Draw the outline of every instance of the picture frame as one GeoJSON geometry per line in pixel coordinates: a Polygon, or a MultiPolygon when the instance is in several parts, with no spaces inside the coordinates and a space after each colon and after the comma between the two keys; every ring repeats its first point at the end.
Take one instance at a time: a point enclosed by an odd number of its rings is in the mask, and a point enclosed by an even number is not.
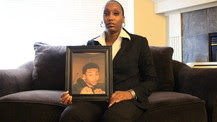
{"type": "Polygon", "coordinates": [[[67,46],[66,49],[66,66],[65,71],[66,69],[65,78],[65,88],[73,98],[73,101],[109,101],[110,96],[113,92],[113,77],[112,56],[112,50],[111,46],[67,46]]]}

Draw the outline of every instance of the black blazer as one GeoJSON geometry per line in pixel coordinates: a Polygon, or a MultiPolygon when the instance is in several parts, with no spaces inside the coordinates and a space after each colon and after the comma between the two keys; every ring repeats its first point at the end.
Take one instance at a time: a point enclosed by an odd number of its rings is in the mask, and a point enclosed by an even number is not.
{"type": "MultiPolygon", "coordinates": [[[[141,108],[146,109],[148,108],[148,97],[152,92],[153,91],[157,89],[158,83],[156,79],[156,74],[154,66],[151,52],[146,38],[126,32],[130,35],[131,39],[123,38],[120,49],[116,55],[113,60],[113,85],[114,91],[123,91],[127,90],[132,89],[136,92],[137,100],[132,100],[135,104],[141,108]]],[[[101,44],[93,39],[88,41],[87,45],[90,46],[94,46],[99,45],[101,44]]]]}

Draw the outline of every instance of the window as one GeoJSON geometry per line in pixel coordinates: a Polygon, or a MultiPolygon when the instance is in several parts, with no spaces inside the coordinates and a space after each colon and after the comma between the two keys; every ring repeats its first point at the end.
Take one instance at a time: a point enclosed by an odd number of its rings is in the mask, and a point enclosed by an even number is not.
{"type": "MultiPolygon", "coordinates": [[[[47,43],[51,45],[79,45],[86,44],[87,40],[91,39],[101,34],[103,30],[100,26],[100,23],[102,19],[102,10],[106,0],[0,0],[0,54],[1,58],[0,65],[0,69],[4,69],[15,68],[26,62],[34,59],[34,53],[33,46],[34,42],[42,42],[47,43]]],[[[123,6],[125,10],[126,26],[127,30],[133,33],[134,15],[133,7],[134,5],[132,0],[118,0],[123,6]]]]}

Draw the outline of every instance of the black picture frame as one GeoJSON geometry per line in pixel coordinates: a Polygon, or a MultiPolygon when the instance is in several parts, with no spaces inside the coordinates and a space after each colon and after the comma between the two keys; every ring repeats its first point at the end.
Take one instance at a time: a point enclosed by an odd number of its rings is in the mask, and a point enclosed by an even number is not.
{"type": "Polygon", "coordinates": [[[66,66],[65,71],[66,69],[65,82],[65,88],[73,98],[73,101],[108,101],[110,97],[110,96],[113,92],[113,78],[112,57],[112,50],[111,46],[67,46],[66,49],[66,66]],[[99,66],[98,77],[97,83],[94,87],[90,87],[87,85],[88,79],[86,75],[81,70],[85,67],[83,66],[89,63],[94,63],[98,65],[99,66]],[[88,92],[85,92],[85,89],[88,89],[88,92]],[[99,90],[102,92],[97,92],[95,91],[99,90]]]}

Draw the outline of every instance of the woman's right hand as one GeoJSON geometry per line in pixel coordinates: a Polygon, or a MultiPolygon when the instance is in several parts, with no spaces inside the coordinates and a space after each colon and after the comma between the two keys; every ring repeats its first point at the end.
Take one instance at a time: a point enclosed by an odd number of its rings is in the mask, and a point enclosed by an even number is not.
{"type": "Polygon", "coordinates": [[[68,104],[72,104],[72,97],[69,93],[69,91],[64,92],[61,96],[61,102],[66,105],[68,104]]]}

